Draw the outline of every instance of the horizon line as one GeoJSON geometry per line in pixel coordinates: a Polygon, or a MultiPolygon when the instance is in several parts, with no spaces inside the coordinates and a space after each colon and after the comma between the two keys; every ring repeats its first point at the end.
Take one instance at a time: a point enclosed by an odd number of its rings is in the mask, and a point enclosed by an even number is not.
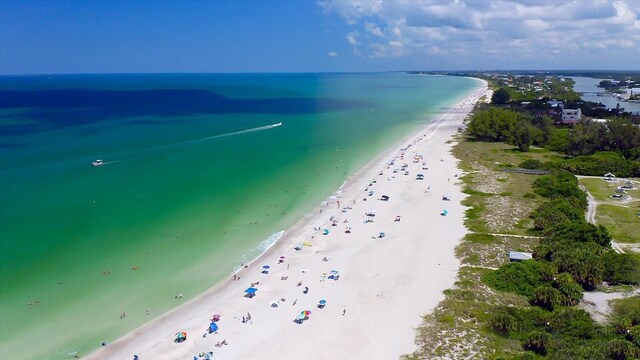
{"type": "Polygon", "coordinates": [[[361,74],[384,73],[409,72],[442,73],[477,73],[500,72],[545,72],[549,73],[572,72],[609,72],[640,73],[640,70],[586,69],[485,69],[487,70],[473,69],[443,70],[424,70],[414,69],[412,70],[391,70],[369,71],[291,71],[287,72],[279,71],[249,71],[245,72],[241,71],[225,72],[201,72],[197,71],[191,72],[187,71],[181,72],[91,72],[69,73],[35,73],[13,74],[0,74],[0,77],[40,76],[66,76],[89,75],[180,75],[184,74],[201,75],[230,75],[253,74],[361,74]]]}

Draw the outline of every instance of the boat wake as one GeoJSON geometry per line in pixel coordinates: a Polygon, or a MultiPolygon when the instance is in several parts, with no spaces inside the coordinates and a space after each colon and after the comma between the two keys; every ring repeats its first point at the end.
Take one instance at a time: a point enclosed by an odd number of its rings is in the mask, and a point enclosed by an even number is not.
{"type": "Polygon", "coordinates": [[[173,144],[170,146],[190,144],[207,141],[218,138],[249,133],[268,130],[284,125],[281,122],[273,124],[245,130],[211,136],[199,139],[191,140],[183,142],[173,144]]]}
{"type": "MultiPolygon", "coordinates": [[[[141,149],[103,155],[106,157],[125,157],[125,158],[147,152],[161,150],[169,148],[204,142],[219,138],[268,130],[283,126],[282,121],[277,123],[268,125],[244,130],[210,136],[202,138],[174,143],[150,147],[141,149]]],[[[125,160],[121,159],[107,162],[103,162],[98,165],[96,165],[94,161],[94,166],[98,166],[125,160]]]]}

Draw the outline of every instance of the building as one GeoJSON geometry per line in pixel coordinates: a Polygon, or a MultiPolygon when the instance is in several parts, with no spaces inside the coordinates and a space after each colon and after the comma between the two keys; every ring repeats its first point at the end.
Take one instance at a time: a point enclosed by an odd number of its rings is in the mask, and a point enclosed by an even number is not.
{"type": "Polygon", "coordinates": [[[562,101],[552,100],[548,100],[546,104],[551,107],[556,108],[563,108],[564,106],[563,102],[562,101]]]}
{"type": "Polygon", "coordinates": [[[512,262],[517,262],[521,261],[530,260],[532,259],[532,253],[526,252],[524,252],[510,251],[508,255],[509,255],[509,260],[512,262]]]}
{"type": "Polygon", "coordinates": [[[579,123],[581,119],[582,116],[581,109],[577,108],[579,109],[563,109],[562,112],[562,116],[561,120],[563,124],[572,124],[579,123]]]}

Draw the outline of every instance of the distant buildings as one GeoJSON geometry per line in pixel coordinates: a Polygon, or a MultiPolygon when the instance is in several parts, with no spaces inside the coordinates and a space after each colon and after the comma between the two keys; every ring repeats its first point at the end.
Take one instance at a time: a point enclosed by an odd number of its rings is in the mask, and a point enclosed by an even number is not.
{"type": "Polygon", "coordinates": [[[563,108],[564,106],[563,102],[561,101],[553,100],[549,100],[548,102],[547,100],[547,105],[548,105],[553,108],[563,108]]]}
{"type": "Polygon", "coordinates": [[[581,109],[579,108],[577,109],[563,109],[562,111],[562,115],[561,122],[564,124],[575,124],[580,122],[582,115],[581,109]]]}

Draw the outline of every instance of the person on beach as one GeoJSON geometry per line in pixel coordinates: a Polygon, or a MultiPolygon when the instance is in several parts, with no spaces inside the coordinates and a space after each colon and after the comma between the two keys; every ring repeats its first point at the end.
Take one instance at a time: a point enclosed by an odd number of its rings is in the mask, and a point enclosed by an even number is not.
{"type": "Polygon", "coordinates": [[[343,309],[343,311],[342,315],[345,316],[346,314],[346,309],[343,309]]]}

